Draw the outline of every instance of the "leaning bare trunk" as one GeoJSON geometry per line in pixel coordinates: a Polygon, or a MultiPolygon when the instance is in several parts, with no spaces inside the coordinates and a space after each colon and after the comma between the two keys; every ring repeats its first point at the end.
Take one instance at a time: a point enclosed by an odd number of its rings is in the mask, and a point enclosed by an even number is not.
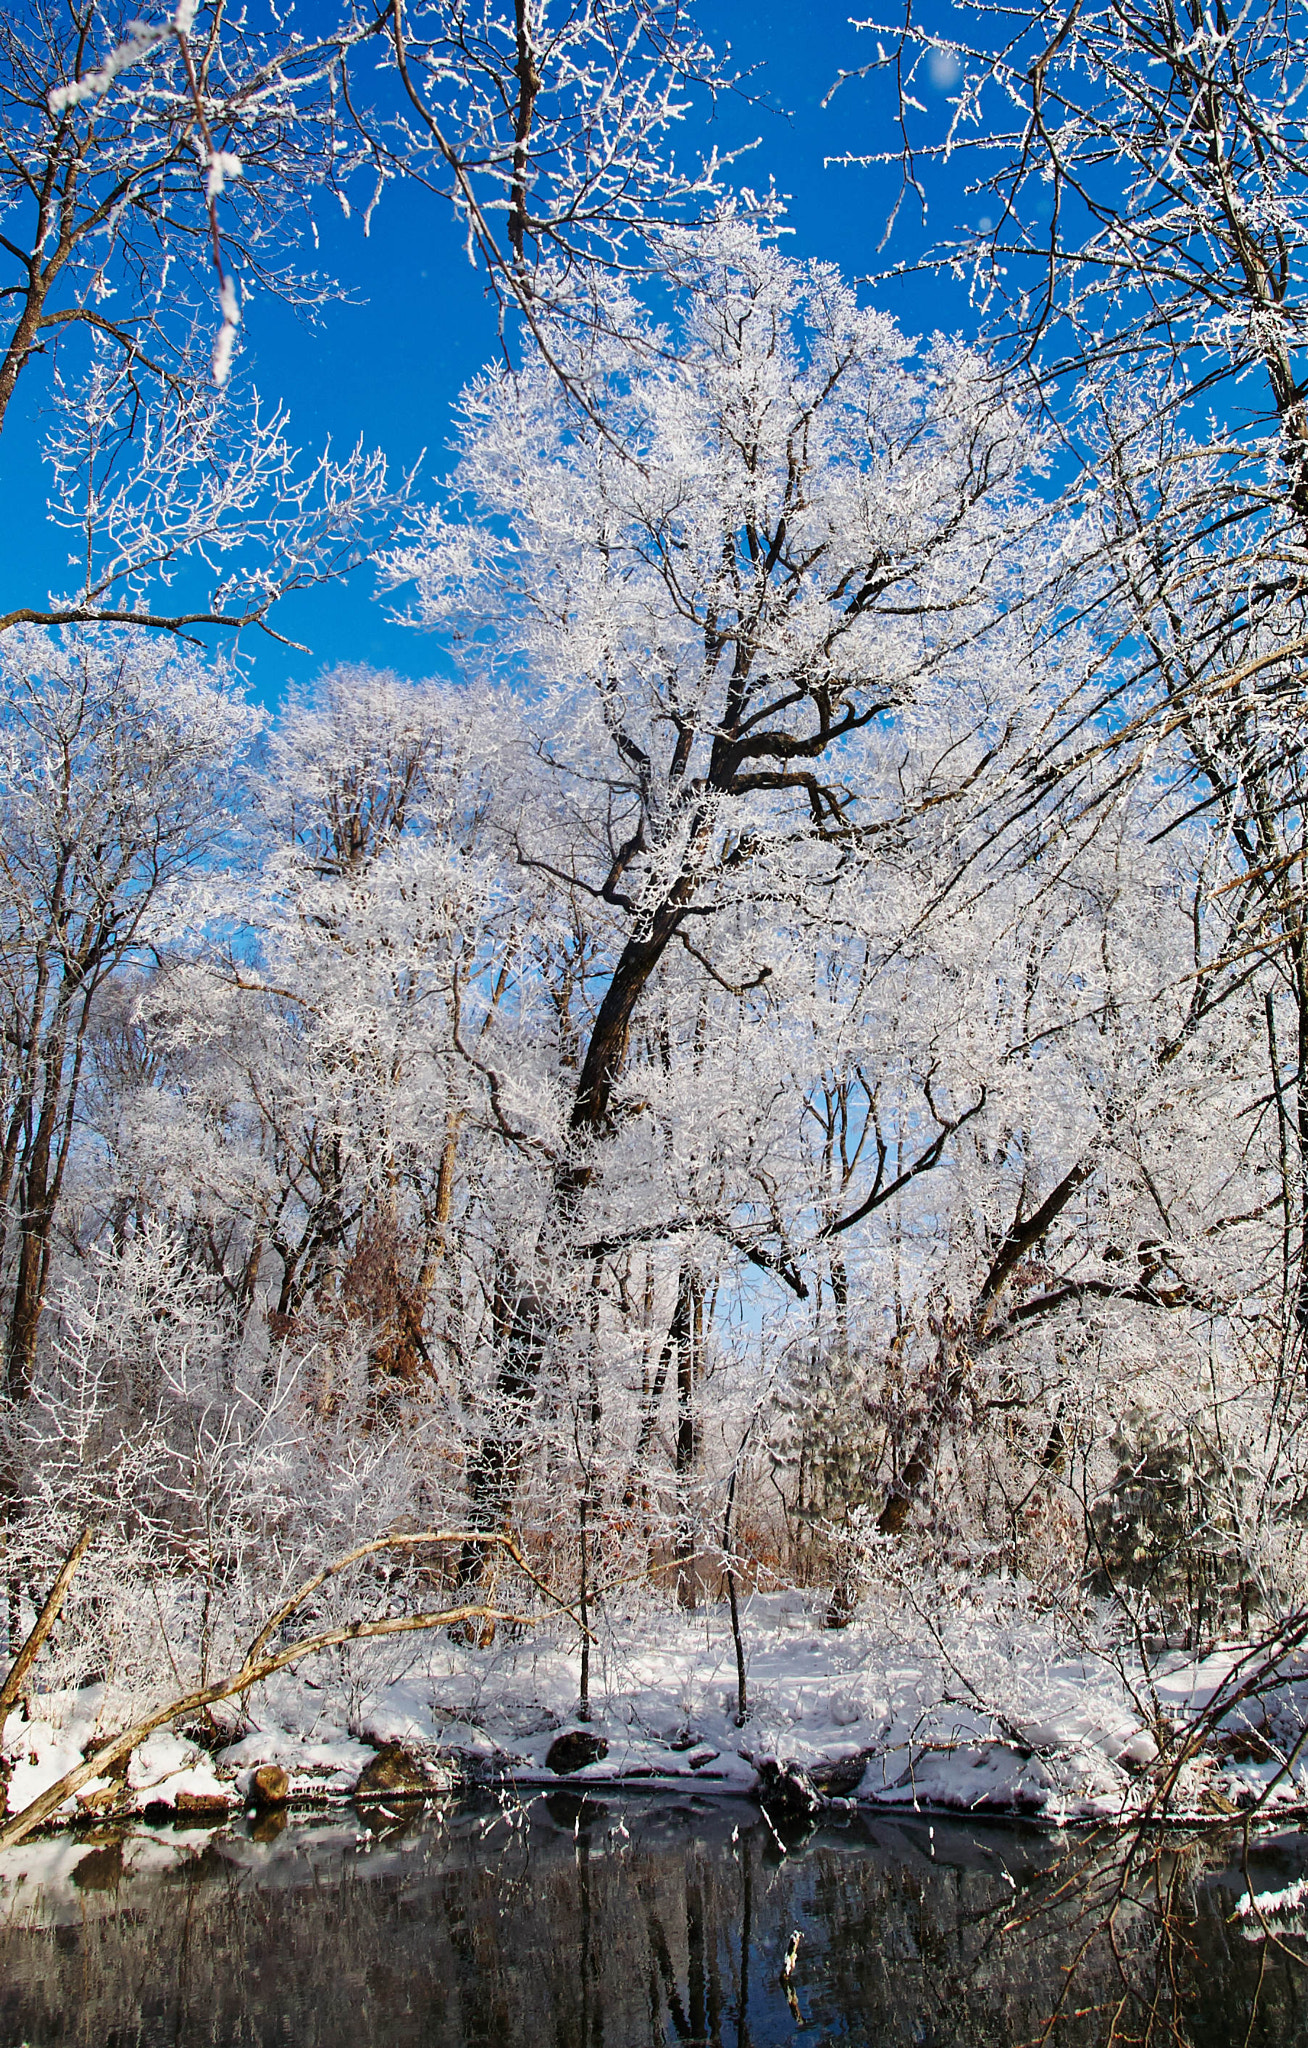
{"type": "Polygon", "coordinates": [[[647,938],[627,940],[598,1011],[579,1075],[570,1120],[573,1151],[555,1176],[553,1222],[567,1228],[594,1173],[588,1149],[607,1127],[613,1091],[626,1062],[631,1025],[639,1003],[680,922],[684,901],[689,892],[688,886],[674,891],[653,921],[647,938]]]}
{"type": "MultiPolygon", "coordinates": [[[[689,883],[671,892],[646,938],[629,940],[623,949],[598,1012],[579,1076],[570,1121],[573,1148],[556,1172],[542,1237],[555,1240],[564,1254],[573,1249],[578,1210],[593,1176],[592,1146],[607,1126],[613,1090],[626,1060],[630,1028],[637,1007],[677,927],[689,883]]],[[[516,1488],[532,1401],[547,1334],[545,1307],[534,1293],[523,1290],[510,1312],[487,1432],[467,1473],[471,1519],[487,1529],[506,1525],[516,1488]]],[[[472,1580],[480,1571],[482,1558],[474,1544],[463,1556],[465,1579],[472,1580]]]]}
{"type": "Polygon", "coordinates": [[[894,1480],[877,1521],[877,1532],[884,1536],[899,1536],[903,1531],[910,1511],[933,1474],[944,1431],[962,1393],[969,1359],[959,1341],[950,1338],[943,1347],[938,1380],[922,1427],[907,1461],[894,1480]]]}
{"type": "Polygon", "coordinates": [[[912,1452],[891,1487],[876,1525],[880,1534],[896,1536],[902,1533],[910,1510],[932,1474],[945,1429],[964,1388],[971,1354],[992,1335],[1004,1296],[1021,1262],[1033,1252],[1095,1169],[1093,1152],[1076,1160],[1034,1212],[1024,1218],[1020,1211],[998,1244],[967,1323],[949,1322],[941,1335],[940,1370],[924,1423],[912,1452]]]}

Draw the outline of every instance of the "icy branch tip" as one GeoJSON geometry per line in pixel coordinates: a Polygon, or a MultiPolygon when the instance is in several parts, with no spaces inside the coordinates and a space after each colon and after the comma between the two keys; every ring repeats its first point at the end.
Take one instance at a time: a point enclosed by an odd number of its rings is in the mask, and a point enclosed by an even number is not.
{"type": "Polygon", "coordinates": [[[241,317],[234,280],[224,276],[220,287],[219,298],[222,315],[222,325],[215,341],[212,362],[212,371],[215,384],[220,388],[225,385],[229,374],[237,329],[240,325],[241,317]]]}
{"type": "Polygon", "coordinates": [[[183,36],[189,33],[198,10],[199,0],[181,0],[176,10],[163,24],[151,24],[136,20],[128,21],[126,37],[110,51],[103,64],[64,86],[53,88],[46,97],[51,114],[56,117],[84,102],[102,95],[122,71],[147,55],[174,34],[183,36]]]}
{"type": "Polygon", "coordinates": [[[206,177],[206,197],[211,200],[221,195],[228,180],[238,180],[243,173],[240,157],[231,152],[216,149],[209,161],[206,177]]]}

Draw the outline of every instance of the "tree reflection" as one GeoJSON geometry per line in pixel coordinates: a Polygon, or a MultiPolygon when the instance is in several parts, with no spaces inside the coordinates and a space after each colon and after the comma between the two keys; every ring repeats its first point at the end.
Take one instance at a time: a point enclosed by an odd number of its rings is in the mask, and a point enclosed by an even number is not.
{"type": "Polygon", "coordinates": [[[170,1871],[133,1873],[165,1858],[165,1836],[88,1840],[68,1885],[0,1882],[0,2040],[31,2043],[232,2044],[290,2038],[300,2047],[473,2048],[547,2042],[554,2048],[761,2048],[792,2040],[877,2042],[878,2048],[1101,2043],[1278,2044],[1302,2037],[1308,2012],[1293,1936],[1231,1917],[1244,1890],[1280,1889],[1308,1868],[1308,1837],[1060,1835],[1002,1825],[848,1816],[845,1824],[787,1837],[745,1803],[601,1801],[559,1792],[368,1827],[354,1820],[186,1840],[188,1855],[170,1871]],[[783,1968],[795,1931],[802,1934],[791,1976],[783,1968]]]}

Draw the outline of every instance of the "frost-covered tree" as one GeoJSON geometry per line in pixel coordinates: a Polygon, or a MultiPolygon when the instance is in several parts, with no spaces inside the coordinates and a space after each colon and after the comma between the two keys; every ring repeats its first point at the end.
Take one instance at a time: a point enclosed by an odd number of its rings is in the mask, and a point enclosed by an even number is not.
{"type": "Polygon", "coordinates": [[[416,620],[469,633],[530,690],[547,814],[519,825],[520,858],[585,897],[611,934],[601,993],[581,1047],[557,1176],[565,1208],[591,1185],[594,1142],[611,1122],[634,1016],[665,956],[681,951],[717,986],[766,981],[770,964],[717,941],[735,906],[798,888],[818,904],[861,850],[897,824],[844,778],[856,734],[923,716],[968,677],[942,789],[1003,738],[1021,694],[1020,676],[1001,702],[998,675],[1012,673],[1012,645],[985,651],[1016,589],[1014,544],[1031,512],[1023,484],[1036,447],[1016,414],[992,403],[981,364],[943,341],[914,362],[912,348],[885,315],[862,310],[833,270],[788,260],[731,219],[674,255],[682,277],[675,343],[646,365],[623,350],[587,360],[599,421],[575,417],[542,370],[488,377],[467,394],[463,457],[451,483],[468,512],[439,514],[390,564],[394,582],[417,581],[416,620]]]}
{"type": "Polygon", "coordinates": [[[133,1226],[169,1214],[246,1318],[263,1301],[276,1339],[294,1332],[302,1349],[344,1317],[382,1380],[412,1381],[431,1367],[432,1294],[454,1234],[456,1184],[471,1072],[454,1052],[460,1008],[493,967],[495,861],[483,843],[495,763],[469,745],[479,719],[501,707],[363,669],[340,669],[286,706],[251,778],[242,867],[229,873],[224,901],[227,923],[190,957],[130,991],[131,1014],[98,1050],[101,1097],[96,1113],[112,1156],[116,1200],[133,1226]]]}
{"type": "MultiPolygon", "coordinates": [[[[873,853],[1004,754],[1032,687],[1016,615],[1037,442],[966,350],[939,339],[918,353],[884,314],[864,309],[832,269],[790,261],[731,216],[706,233],[665,245],[679,295],[670,331],[638,351],[593,336],[577,357],[590,405],[579,414],[544,367],[488,376],[470,390],[451,503],[390,560],[393,581],[417,583],[414,618],[467,636],[473,660],[515,677],[528,702],[537,780],[513,828],[515,859],[561,891],[590,938],[571,1013],[575,1048],[551,1104],[513,1103],[503,1074],[492,1094],[504,1131],[539,1162],[548,1187],[529,1288],[556,1284],[567,1261],[708,1224],[741,1256],[806,1293],[779,1203],[729,1172],[710,1219],[685,1217],[640,1075],[628,1070],[633,1031],[660,983],[688,991],[673,1036],[694,1041],[700,1001],[762,989],[774,971],[770,915],[818,927],[873,853]],[[915,779],[905,788],[888,765],[902,745],[914,753],[915,779]]],[[[927,1150],[966,1107],[940,1096],[927,1150]]]]}
{"type": "Polygon", "coordinates": [[[1189,807],[1213,824],[1195,904],[1192,993],[1197,1011],[1224,999],[1250,1004],[1281,1161],[1283,1349],[1298,1353],[1308,1326],[1305,1067],[1308,1021],[1303,956],[1302,686],[1307,437],[1303,392],[1305,186],[1301,10],[1220,10],[1146,0],[1125,7],[1083,7],[1056,21],[1041,9],[976,8],[966,24],[940,10],[871,25],[881,40],[868,72],[899,81],[906,192],[951,157],[971,166],[974,226],[923,259],[965,277],[1010,377],[1051,422],[1070,461],[1069,496],[1079,514],[1075,543],[1055,563],[1053,620],[1090,619],[1095,633],[1050,750],[1032,760],[1032,774],[1060,777],[1068,803],[1093,804],[1103,786],[1096,758],[1188,790],[1189,807]],[[928,117],[917,84],[944,89],[945,117],[928,117]]]}
{"type": "Polygon", "coordinates": [[[0,1148],[0,1255],[4,1259],[6,1383],[10,1399],[21,1399],[30,1383],[62,1186],[74,1145],[87,1042],[102,992],[112,977],[159,954],[186,920],[185,898],[231,828],[237,766],[260,721],[229,680],[188,651],[175,650],[133,630],[43,632],[24,628],[0,639],[0,972],[3,976],[3,1125],[0,1148]]]}
{"type": "Polygon", "coordinates": [[[264,624],[280,596],[334,579],[362,561],[399,503],[375,452],[304,459],[290,441],[285,407],[260,403],[234,374],[243,322],[276,297],[319,319],[340,290],[321,266],[313,211],[324,200],[368,215],[393,181],[439,196],[447,235],[450,204],[502,307],[515,307],[530,345],[555,360],[547,329],[560,310],[598,318],[597,266],[639,267],[650,228],[701,210],[719,191],[715,160],[682,171],[668,147],[692,86],[718,91],[728,82],[674,0],[583,7],[352,4],[320,9],[306,31],[263,4],[237,11],[201,0],[134,13],[114,1],[24,3],[0,21],[0,430],[15,392],[46,372],[58,406],[50,444],[53,517],[76,535],[76,582],[66,591],[14,608],[0,625],[112,618],[126,609],[162,629],[264,624]]]}
{"type": "Polygon", "coordinates": [[[189,3],[140,21],[121,7],[76,4],[7,8],[0,34],[0,425],[16,393],[42,377],[57,406],[49,443],[53,517],[76,535],[70,589],[14,607],[0,626],[135,616],[164,628],[263,621],[279,595],[335,577],[367,542],[390,502],[381,458],[362,452],[304,462],[288,439],[285,411],[227,386],[244,300],[262,291],[312,308],[333,295],[295,256],[315,191],[345,193],[360,153],[345,140],[331,83],[352,28],[305,40],[276,21],[189,3]]]}

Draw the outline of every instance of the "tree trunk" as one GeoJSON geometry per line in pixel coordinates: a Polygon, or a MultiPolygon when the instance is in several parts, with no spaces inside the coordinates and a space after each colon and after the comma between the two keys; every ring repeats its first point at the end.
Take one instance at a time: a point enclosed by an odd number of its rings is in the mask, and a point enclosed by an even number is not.
{"type": "Polygon", "coordinates": [[[904,1529],[911,1508],[932,1475],[946,1424],[960,1397],[965,1380],[968,1359],[956,1340],[949,1340],[945,1349],[936,1390],[928,1407],[927,1415],[910,1456],[892,1484],[877,1521],[878,1534],[897,1537],[904,1529]]]}
{"type": "Polygon", "coordinates": [[[623,1499],[623,1506],[630,1509],[634,1505],[641,1472],[657,1429],[658,1417],[670,1370],[675,1366],[679,1374],[679,1360],[692,1342],[693,1320],[692,1279],[689,1269],[684,1266],[679,1270],[677,1294],[672,1317],[651,1384],[642,1402],[641,1416],[631,1470],[623,1499]]]}
{"type": "MultiPolygon", "coordinates": [[[[18,1256],[6,1349],[6,1384],[10,1399],[19,1403],[30,1393],[50,1259],[53,1224],[80,1081],[81,1036],[79,1032],[73,1074],[63,1089],[63,1068],[67,1045],[66,1016],[61,1014],[43,1054],[45,1081],[35,1133],[16,1180],[20,1208],[18,1256]],[[63,1143],[57,1137],[61,1122],[63,1143]]],[[[84,1003],[82,1023],[85,1029],[86,1007],[84,1003]]]]}
{"type": "MultiPolygon", "coordinates": [[[[548,1320],[545,1308],[533,1291],[520,1289],[507,1303],[491,1417],[468,1469],[467,1486],[471,1522],[479,1529],[491,1531],[508,1521],[515,1495],[539,1369],[547,1348],[548,1320]]],[[[483,1543],[468,1541],[460,1556],[460,1582],[473,1584],[479,1576],[487,1552],[483,1543]]]]}
{"type": "Polygon", "coordinates": [[[570,1222],[578,1201],[590,1183],[593,1170],[586,1148],[607,1126],[613,1090],[626,1061],[631,1025],[638,1005],[681,920],[682,911],[692,889],[688,877],[671,891],[654,919],[647,938],[630,938],[623,948],[598,1011],[577,1082],[569,1128],[580,1149],[560,1167],[555,1180],[555,1208],[563,1222],[570,1222]]]}
{"type": "MultiPolygon", "coordinates": [[[[682,909],[694,884],[685,876],[671,889],[646,938],[627,940],[599,1008],[578,1079],[569,1125],[575,1148],[556,1170],[543,1236],[559,1236],[565,1256],[579,1206],[594,1172],[589,1148],[607,1126],[613,1089],[625,1063],[632,1020],[639,1002],[678,926],[682,909]]],[[[537,1296],[523,1293],[512,1315],[495,1389],[497,1413],[469,1470],[469,1503],[473,1519],[487,1527],[510,1510],[521,1455],[521,1434],[545,1347],[547,1313],[537,1296]]],[[[471,1552],[464,1560],[472,1571],[479,1567],[471,1552]]]]}
{"type": "Polygon", "coordinates": [[[889,1490],[877,1522],[879,1534],[897,1536],[903,1532],[910,1509],[933,1472],[946,1425],[963,1391],[972,1354],[993,1330],[998,1305],[1017,1267],[1043,1240],[1061,1213],[1094,1171],[1094,1156],[1088,1155],[1075,1162],[1031,1215],[1023,1218],[1020,1211],[998,1245],[967,1322],[961,1327],[948,1325],[942,1330],[936,1390],[912,1452],[889,1490]]]}
{"type": "Polygon", "coordinates": [[[677,1361],[677,1408],[678,1420],[675,1453],[677,1504],[677,1529],[675,1546],[677,1602],[684,1609],[693,1609],[698,1601],[697,1534],[691,1488],[698,1461],[700,1442],[696,1394],[700,1376],[703,1339],[704,1287],[699,1274],[687,1275],[690,1310],[688,1340],[679,1345],[677,1361]]]}

